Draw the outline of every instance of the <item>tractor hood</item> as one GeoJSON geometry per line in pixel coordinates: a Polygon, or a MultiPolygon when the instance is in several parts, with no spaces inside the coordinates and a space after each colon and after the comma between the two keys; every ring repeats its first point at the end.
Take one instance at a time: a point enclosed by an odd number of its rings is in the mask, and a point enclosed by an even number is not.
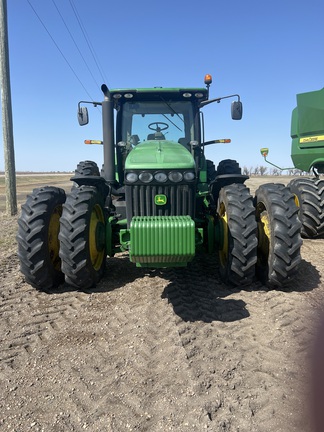
{"type": "Polygon", "coordinates": [[[173,141],[162,140],[160,141],[155,140],[153,141],[149,140],[137,145],[132,151],[131,151],[127,157],[125,165],[125,169],[190,169],[195,167],[194,159],[190,152],[182,145],[173,141]]]}

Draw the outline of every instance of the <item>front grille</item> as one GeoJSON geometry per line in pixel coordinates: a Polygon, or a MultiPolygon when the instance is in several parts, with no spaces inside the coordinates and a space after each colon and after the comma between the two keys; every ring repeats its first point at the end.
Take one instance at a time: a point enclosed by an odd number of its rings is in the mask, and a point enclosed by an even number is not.
{"type": "Polygon", "coordinates": [[[181,216],[188,215],[194,218],[194,207],[195,185],[180,184],[166,184],[162,185],[127,185],[125,186],[128,227],[131,221],[134,216],[181,216]],[[155,204],[155,195],[165,195],[167,198],[167,204],[159,206],[155,204]]]}

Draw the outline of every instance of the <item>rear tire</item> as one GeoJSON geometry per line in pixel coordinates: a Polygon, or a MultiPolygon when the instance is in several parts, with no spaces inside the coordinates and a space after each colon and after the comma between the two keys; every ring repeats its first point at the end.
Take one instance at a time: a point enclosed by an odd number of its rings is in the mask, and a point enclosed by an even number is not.
{"type": "Polygon", "coordinates": [[[100,176],[99,168],[98,167],[96,163],[92,161],[82,161],[80,162],[79,162],[75,171],[75,176],[100,176]]]}
{"type": "Polygon", "coordinates": [[[295,203],[294,197],[288,188],[281,184],[266,184],[259,187],[255,194],[256,218],[258,225],[258,250],[257,275],[262,282],[273,287],[280,287],[285,285],[294,278],[298,270],[298,267],[301,260],[300,251],[302,243],[300,234],[301,224],[298,217],[298,208],[295,203]]]}
{"type": "Polygon", "coordinates": [[[318,237],[324,234],[324,180],[308,178],[297,178],[292,180],[288,185],[289,189],[295,196],[297,205],[299,208],[299,217],[302,224],[301,233],[304,238],[313,238],[318,237]]]}
{"type": "Polygon", "coordinates": [[[241,169],[237,161],[229,159],[224,159],[226,160],[223,160],[218,164],[216,172],[216,176],[220,175],[233,174],[237,174],[241,175],[241,169]]]}
{"type": "Polygon", "coordinates": [[[218,246],[219,252],[220,272],[222,280],[226,283],[230,283],[234,285],[247,285],[251,283],[255,276],[255,266],[257,259],[257,225],[255,219],[255,209],[253,205],[253,200],[247,187],[242,184],[234,184],[223,187],[220,191],[218,201],[217,210],[219,217],[218,224],[219,242],[218,246]]]}
{"type": "Polygon", "coordinates": [[[27,282],[38,289],[48,289],[55,287],[64,282],[64,276],[61,270],[61,261],[59,257],[59,243],[58,238],[60,226],[59,220],[62,214],[62,207],[66,198],[64,190],[56,187],[46,186],[38,189],[34,189],[32,193],[28,195],[26,203],[22,206],[21,214],[18,220],[18,232],[17,236],[18,248],[18,255],[20,262],[21,271],[24,275],[27,282]]]}
{"type": "Polygon", "coordinates": [[[61,219],[61,228],[59,237],[60,243],[60,255],[62,262],[62,270],[65,275],[65,279],[67,283],[78,288],[85,289],[89,288],[99,282],[104,273],[106,257],[105,228],[104,205],[104,198],[95,186],[82,186],[73,190],[67,198],[61,219]]]}
{"type": "MultiPolygon", "coordinates": [[[[100,176],[99,168],[98,167],[96,163],[92,161],[83,161],[79,162],[76,169],[75,170],[75,177],[81,178],[79,177],[96,176],[100,176]]],[[[78,183],[74,182],[71,188],[71,191],[79,187],[78,183]]]]}

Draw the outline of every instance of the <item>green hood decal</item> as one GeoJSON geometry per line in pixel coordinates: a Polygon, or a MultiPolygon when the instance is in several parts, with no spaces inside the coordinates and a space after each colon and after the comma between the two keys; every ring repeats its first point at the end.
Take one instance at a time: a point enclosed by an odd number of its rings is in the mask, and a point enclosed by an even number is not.
{"type": "Polygon", "coordinates": [[[125,169],[189,169],[195,167],[195,162],[190,152],[182,145],[173,141],[162,140],[160,141],[146,141],[136,146],[127,157],[125,165],[125,169]]]}

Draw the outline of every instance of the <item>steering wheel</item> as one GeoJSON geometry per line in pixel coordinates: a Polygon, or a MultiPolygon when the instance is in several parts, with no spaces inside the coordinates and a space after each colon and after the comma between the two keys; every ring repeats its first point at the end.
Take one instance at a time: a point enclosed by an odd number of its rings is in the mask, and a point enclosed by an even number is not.
{"type": "Polygon", "coordinates": [[[148,126],[149,129],[154,131],[156,132],[160,132],[169,128],[169,125],[167,123],[161,122],[152,122],[154,123],[150,123],[148,126]],[[159,125],[165,126],[163,127],[159,127],[159,125]],[[155,128],[153,127],[155,124],[155,128]]]}

